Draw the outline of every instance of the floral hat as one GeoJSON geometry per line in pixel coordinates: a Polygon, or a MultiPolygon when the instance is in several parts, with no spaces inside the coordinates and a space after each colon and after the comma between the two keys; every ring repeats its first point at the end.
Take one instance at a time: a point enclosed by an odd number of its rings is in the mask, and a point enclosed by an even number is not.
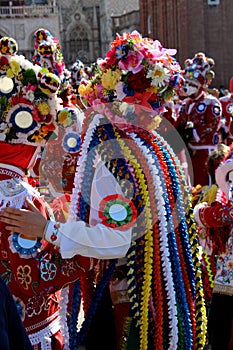
{"type": "Polygon", "coordinates": [[[17,54],[18,46],[16,41],[13,38],[5,37],[0,38],[0,109],[0,141],[17,144],[21,143],[36,146],[43,146],[48,139],[56,135],[56,93],[59,87],[60,81],[58,77],[47,70],[42,70],[40,66],[34,65],[23,56],[17,54]]]}
{"type": "Polygon", "coordinates": [[[77,59],[72,65],[70,68],[71,74],[71,83],[74,88],[78,88],[79,85],[82,79],[87,79],[88,77],[88,76],[85,71],[85,66],[83,62],[81,60],[77,59]]]}
{"type": "Polygon", "coordinates": [[[81,97],[87,105],[93,105],[99,101],[102,102],[122,101],[131,104],[140,104],[155,114],[159,114],[165,110],[164,105],[165,101],[170,100],[173,96],[175,89],[179,82],[180,76],[180,66],[173,56],[176,54],[176,49],[165,49],[158,40],[154,40],[150,38],[143,38],[136,30],[131,33],[124,33],[121,37],[118,33],[115,40],[110,44],[111,48],[107,53],[105,58],[97,60],[97,74],[88,81],[81,82],[78,91],[81,97]]]}
{"type": "Polygon", "coordinates": [[[185,67],[184,72],[184,77],[186,81],[192,81],[196,82],[199,86],[208,85],[210,84],[215,75],[214,71],[211,69],[213,68],[215,63],[213,59],[208,57],[203,53],[201,52],[197,52],[192,59],[187,59],[184,63],[185,67]]]}

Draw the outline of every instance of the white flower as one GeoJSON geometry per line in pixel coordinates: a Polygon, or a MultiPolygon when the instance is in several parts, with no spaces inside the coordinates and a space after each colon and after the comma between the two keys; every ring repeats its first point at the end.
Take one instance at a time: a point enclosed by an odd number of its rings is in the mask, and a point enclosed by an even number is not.
{"type": "Polygon", "coordinates": [[[7,124],[3,122],[0,124],[0,131],[3,131],[7,128],[7,124]]]}
{"type": "Polygon", "coordinates": [[[149,70],[146,77],[152,79],[152,83],[151,81],[152,86],[157,86],[161,87],[166,85],[167,82],[168,84],[170,77],[169,71],[167,68],[163,67],[162,63],[158,63],[154,65],[152,69],[149,70]]]}
{"type": "Polygon", "coordinates": [[[116,85],[115,90],[116,88],[117,99],[120,101],[124,100],[123,99],[126,95],[123,90],[124,84],[123,82],[118,82],[116,85]]]}
{"type": "Polygon", "coordinates": [[[33,90],[28,90],[25,94],[26,99],[30,101],[31,102],[35,101],[34,100],[34,94],[33,90]]]}

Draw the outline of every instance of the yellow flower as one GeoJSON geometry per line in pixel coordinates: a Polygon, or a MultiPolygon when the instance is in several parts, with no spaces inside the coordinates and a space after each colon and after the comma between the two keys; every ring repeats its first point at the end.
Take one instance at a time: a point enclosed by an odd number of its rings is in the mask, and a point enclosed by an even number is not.
{"type": "Polygon", "coordinates": [[[92,92],[92,89],[91,82],[87,82],[89,83],[86,85],[84,84],[80,84],[80,85],[78,89],[78,93],[82,96],[86,95],[92,92]]]}
{"type": "Polygon", "coordinates": [[[156,94],[158,91],[159,90],[157,86],[152,86],[148,88],[147,87],[146,91],[151,92],[156,94]]]}
{"type": "Polygon", "coordinates": [[[41,129],[37,130],[31,138],[32,141],[37,142],[42,142],[47,134],[47,133],[42,130],[42,127],[41,129]]]}
{"type": "Polygon", "coordinates": [[[121,76],[121,72],[119,70],[113,71],[110,69],[108,69],[106,73],[103,73],[102,79],[101,79],[103,87],[108,90],[115,90],[116,85],[120,80],[121,76]]]}
{"type": "Polygon", "coordinates": [[[29,265],[25,265],[25,266],[20,265],[17,269],[17,277],[19,282],[22,286],[24,289],[28,289],[28,288],[32,281],[31,274],[31,267],[29,265]]]}
{"type": "Polygon", "coordinates": [[[68,110],[61,110],[60,112],[59,110],[58,117],[58,123],[66,127],[71,125],[72,123],[72,118],[68,110]]]}
{"type": "Polygon", "coordinates": [[[16,61],[12,59],[10,63],[10,67],[7,71],[7,76],[11,78],[18,75],[20,73],[21,69],[20,64],[16,61]]]}
{"type": "Polygon", "coordinates": [[[49,105],[45,102],[41,102],[43,103],[38,104],[38,108],[39,112],[43,115],[48,115],[50,113],[50,109],[49,105]]]}

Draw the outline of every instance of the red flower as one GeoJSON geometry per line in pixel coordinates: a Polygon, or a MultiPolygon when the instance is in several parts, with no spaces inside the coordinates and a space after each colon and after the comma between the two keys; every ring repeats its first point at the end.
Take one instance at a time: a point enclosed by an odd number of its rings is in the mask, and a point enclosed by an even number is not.
{"type": "Polygon", "coordinates": [[[136,113],[141,111],[141,106],[145,110],[153,111],[153,109],[149,102],[148,102],[152,94],[152,92],[148,92],[142,93],[137,92],[132,96],[128,96],[123,99],[123,101],[128,103],[130,104],[134,104],[136,113]]]}
{"type": "Polygon", "coordinates": [[[8,65],[8,61],[7,57],[3,56],[0,56],[0,66],[2,67],[6,65],[8,65]]]}
{"type": "Polygon", "coordinates": [[[127,78],[128,86],[129,84],[129,89],[136,91],[141,91],[145,90],[150,87],[151,83],[151,80],[146,78],[146,75],[144,69],[142,69],[142,70],[135,74],[134,74],[130,72],[127,78]]]}
{"type": "Polygon", "coordinates": [[[20,96],[12,96],[11,101],[11,105],[14,106],[22,103],[28,105],[30,105],[31,107],[32,103],[31,102],[27,100],[20,96]]]}

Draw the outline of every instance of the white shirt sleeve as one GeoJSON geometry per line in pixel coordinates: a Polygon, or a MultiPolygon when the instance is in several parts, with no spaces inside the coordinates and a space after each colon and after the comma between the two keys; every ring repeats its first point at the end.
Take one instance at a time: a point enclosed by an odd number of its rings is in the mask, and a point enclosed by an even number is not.
{"type": "Polygon", "coordinates": [[[103,225],[98,215],[100,201],[107,196],[117,194],[123,195],[121,189],[114,177],[108,170],[100,160],[97,165],[93,180],[90,202],[90,214],[89,225],[82,221],[72,222],[57,225],[56,223],[50,222],[47,227],[45,234],[46,240],[60,247],[60,251],[63,258],[70,258],[78,254],[83,256],[106,259],[120,258],[125,256],[130,246],[131,240],[132,228],[125,230],[119,230],[103,225]]]}

